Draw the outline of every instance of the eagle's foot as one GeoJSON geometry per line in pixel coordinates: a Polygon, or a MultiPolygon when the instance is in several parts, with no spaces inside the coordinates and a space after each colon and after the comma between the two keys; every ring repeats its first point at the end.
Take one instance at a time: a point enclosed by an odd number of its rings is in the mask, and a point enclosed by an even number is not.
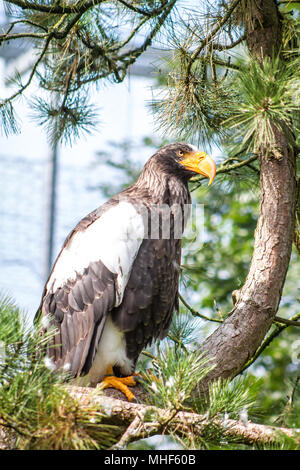
{"type": "Polygon", "coordinates": [[[111,375],[109,375],[105,377],[104,378],[100,385],[101,389],[110,388],[114,388],[121,391],[126,397],[128,401],[132,401],[136,399],[135,398],[134,394],[130,391],[128,387],[130,386],[134,386],[136,385],[136,381],[134,380],[133,376],[123,377],[119,377],[121,378],[111,375]]]}

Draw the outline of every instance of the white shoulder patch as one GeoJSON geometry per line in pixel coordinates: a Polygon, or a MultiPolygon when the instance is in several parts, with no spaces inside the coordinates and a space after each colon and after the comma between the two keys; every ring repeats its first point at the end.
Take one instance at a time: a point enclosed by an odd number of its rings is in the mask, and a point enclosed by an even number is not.
{"type": "Polygon", "coordinates": [[[133,205],[127,202],[121,202],[107,211],[98,219],[83,231],[76,232],[71,238],[62,252],[56,263],[55,267],[47,284],[47,290],[51,288],[54,290],[61,286],[69,279],[75,279],[77,273],[81,274],[88,265],[92,262],[100,260],[111,272],[117,274],[117,284],[116,307],[120,304],[130,275],[132,266],[144,237],[144,225],[142,216],[136,210],[133,205]]]}

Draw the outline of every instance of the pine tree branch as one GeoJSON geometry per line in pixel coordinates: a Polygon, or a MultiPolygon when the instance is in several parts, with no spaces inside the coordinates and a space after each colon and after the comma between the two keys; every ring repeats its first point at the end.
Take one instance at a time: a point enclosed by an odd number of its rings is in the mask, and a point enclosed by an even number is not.
{"type": "Polygon", "coordinates": [[[41,25],[26,19],[20,19],[22,20],[18,20],[11,23],[8,29],[5,33],[0,34],[0,44],[3,42],[12,40],[17,39],[27,38],[42,39],[48,36],[48,32],[47,28],[46,28],[41,25]],[[11,34],[10,33],[17,24],[27,24],[36,28],[38,28],[42,29],[45,33],[46,34],[32,32],[28,32],[24,31],[19,33],[11,34]]]}
{"type": "Polygon", "coordinates": [[[68,24],[66,26],[62,31],[58,31],[57,28],[63,20],[63,19],[67,18],[67,15],[65,15],[65,18],[63,16],[61,19],[51,30],[51,34],[53,34],[53,37],[57,39],[64,39],[68,34],[73,27],[78,22],[82,15],[82,13],[78,12],[80,13],[75,14],[68,24]]]}
{"type": "Polygon", "coordinates": [[[124,46],[128,44],[138,32],[143,25],[148,21],[148,18],[146,17],[141,20],[135,28],[133,28],[131,32],[126,39],[115,47],[111,48],[109,52],[113,52],[121,50],[124,46]]]}
{"type": "Polygon", "coordinates": [[[221,59],[214,56],[212,57],[199,56],[197,59],[204,63],[208,63],[212,65],[212,66],[217,65],[218,65],[227,69],[234,70],[241,70],[241,67],[235,64],[231,64],[228,60],[227,62],[221,59]]]}
{"type": "Polygon", "coordinates": [[[208,45],[215,36],[226,23],[233,13],[234,11],[241,1],[242,0],[233,0],[230,4],[229,8],[227,9],[226,13],[216,25],[200,43],[196,50],[191,54],[187,68],[186,73],[186,77],[189,77],[191,70],[191,68],[194,62],[198,57],[201,52],[204,48],[204,47],[208,45]]]}
{"type": "MultiPolygon", "coordinates": [[[[230,157],[230,158],[223,161],[221,165],[217,168],[216,175],[229,173],[233,171],[243,167],[243,166],[247,166],[258,159],[258,155],[254,155],[245,160],[238,160],[240,159],[230,157]],[[233,165],[228,165],[228,163],[232,161],[237,159],[237,163],[231,164],[233,165]]],[[[191,180],[192,183],[200,183],[193,186],[192,191],[193,191],[198,188],[201,184],[201,181],[205,180],[206,178],[202,176],[198,177],[198,176],[191,180]]]]}
{"type": "MultiPolygon", "coordinates": [[[[40,38],[45,38],[45,42],[42,50],[37,60],[32,67],[30,75],[25,85],[21,86],[18,91],[17,91],[9,97],[4,100],[0,103],[0,106],[12,101],[18,96],[20,96],[31,83],[39,65],[42,61],[47,51],[50,44],[53,39],[61,39],[65,38],[81,17],[83,13],[76,13],[67,24],[63,30],[59,31],[57,29],[61,22],[60,20],[48,33],[42,34],[36,33],[32,33],[31,37],[40,38]]],[[[21,32],[18,36],[17,34],[18,38],[25,37],[21,32]]],[[[66,94],[63,100],[66,101],[66,94]]],[[[12,37],[8,36],[8,41],[12,37]]],[[[63,20],[64,16],[60,19],[63,20]]],[[[2,38],[0,37],[0,43],[2,38]]]]}
{"type": "Polygon", "coordinates": [[[169,339],[181,347],[186,354],[188,352],[183,342],[171,334],[169,332],[168,337],[169,339]]]}
{"type": "Polygon", "coordinates": [[[26,0],[6,0],[6,2],[17,6],[25,10],[30,10],[59,15],[70,14],[75,13],[79,13],[83,14],[91,8],[105,2],[105,0],[87,0],[76,1],[73,5],[59,6],[56,1],[53,5],[48,5],[45,3],[38,3],[26,0]]]}
{"type": "MultiPolygon", "coordinates": [[[[127,50],[122,54],[114,56],[113,62],[106,53],[105,58],[111,65],[109,71],[102,71],[98,74],[84,79],[80,79],[79,87],[88,83],[100,80],[100,79],[105,78],[112,73],[115,75],[117,82],[122,82],[126,75],[127,70],[145,51],[151,44],[153,39],[162,27],[175,4],[177,0],[168,1],[168,7],[163,10],[163,14],[158,18],[157,22],[142,44],[142,45],[134,49],[127,50]],[[121,64],[117,65],[119,61],[121,64]]],[[[121,49],[125,45],[121,43],[117,48],[109,50],[109,52],[114,52],[121,49]]],[[[92,49],[97,47],[97,45],[90,44],[88,47],[92,49]]],[[[86,39],[80,38],[86,46],[87,44],[86,39]]],[[[127,42],[128,38],[125,41],[127,42]]]]}
{"type": "Polygon", "coordinates": [[[246,39],[246,35],[244,33],[242,36],[235,41],[229,44],[226,44],[212,43],[212,49],[220,51],[229,50],[235,47],[246,39]]]}
{"type": "Polygon", "coordinates": [[[33,39],[43,39],[47,37],[48,35],[48,33],[29,32],[26,32],[22,33],[17,33],[8,35],[8,33],[1,34],[0,37],[0,45],[2,42],[19,39],[24,39],[28,38],[33,39]]]}
{"type": "Polygon", "coordinates": [[[137,48],[130,52],[131,59],[127,60],[128,53],[122,54],[118,57],[119,60],[126,59],[126,67],[132,64],[147,48],[147,47],[151,45],[152,41],[164,23],[166,19],[170,13],[175,4],[177,0],[171,0],[168,4],[168,6],[164,9],[163,13],[159,18],[155,26],[149,34],[141,46],[137,48]]]}
{"type": "Polygon", "coordinates": [[[299,326],[300,324],[296,321],[300,319],[300,312],[289,319],[289,323],[284,322],[284,324],[280,326],[276,326],[273,332],[268,335],[268,336],[263,342],[254,355],[245,365],[242,369],[241,372],[245,371],[250,365],[252,365],[261,354],[271,343],[279,334],[289,326],[292,324],[293,325],[299,326]]]}
{"type": "MultiPolygon", "coordinates": [[[[25,10],[30,10],[59,15],[78,13],[82,14],[86,12],[90,9],[101,4],[106,2],[106,0],[86,0],[76,1],[71,5],[67,5],[61,6],[54,2],[53,5],[49,5],[30,1],[26,0],[6,0],[6,2],[17,6],[25,10]]],[[[116,0],[121,4],[128,9],[146,17],[151,18],[160,14],[168,5],[169,1],[167,0],[162,3],[161,7],[151,10],[147,11],[142,9],[123,0],[116,0]]]]}
{"type": "MultiPolygon", "coordinates": [[[[223,323],[224,320],[213,318],[208,317],[202,314],[197,311],[187,303],[187,301],[182,297],[180,293],[178,295],[181,301],[185,306],[192,314],[193,316],[201,318],[205,320],[214,322],[223,323]]],[[[291,326],[300,327],[300,322],[296,321],[298,318],[296,315],[296,320],[292,318],[291,319],[287,319],[279,316],[275,316],[273,322],[275,323],[279,323],[283,324],[287,326],[291,326]]]]}
{"type": "MultiPolygon", "coordinates": [[[[99,411],[106,414],[105,423],[123,426],[128,426],[125,432],[114,448],[123,448],[131,442],[158,434],[163,432],[164,434],[182,437],[194,436],[194,440],[205,436],[208,428],[212,426],[222,432],[225,438],[231,438],[235,441],[249,445],[257,444],[262,445],[268,445],[275,444],[280,438],[284,437],[293,439],[300,445],[300,430],[258,424],[250,422],[244,423],[231,419],[222,420],[218,417],[212,417],[210,418],[206,415],[183,411],[163,409],[142,404],[130,403],[101,394],[90,388],[70,386],[67,390],[73,398],[77,399],[82,407],[86,407],[92,404],[99,406],[99,411]]],[[[108,389],[105,393],[109,393],[108,389]]]]}
{"type": "Polygon", "coordinates": [[[286,325],[287,326],[291,326],[300,327],[300,322],[296,321],[297,320],[287,319],[279,316],[275,316],[274,318],[274,322],[277,323],[281,323],[286,325]]]}
{"type": "Polygon", "coordinates": [[[157,8],[152,9],[154,10],[148,11],[144,10],[136,6],[129,3],[124,0],[116,0],[127,8],[141,15],[151,18],[158,15],[163,12],[164,9],[169,7],[169,3],[174,3],[171,1],[167,0],[163,2],[162,3],[161,7],[157,8]]]}
{"type": "Polygon", "coordinates": [[[81,17],[83,13],[79,13],[69,16],[73,16],[64,29],[60,31],[58,29],[65,19],[68,19],[68,15],[64,14],[60,19],[49,31],[42,26],[35,23],[29,21],[21,20],[20,22],[28,24],[32,26],[38,27],[48,32],[42,33],[27,31],[14,34],[9,34],[12,28],[11,25],[7,32],[1,35],[0,36],[0,44],[5,41],[9,41],[15,39],[29,38],[36,39],[43,39],[47,38],[54,39],[52,38],[60,39],[64,39],[68,34],[72,28],[78,21],[81,17]]]}
{"type": "Polygon", "coordinates": [[[141,432],[141,428],[143,427],[144,416],[145,416],[146,411],[141,414],[141,412],[137,412],[137,416],[135,417],[117,443],[111,447],[111,450],[124,450],[131,442],[135,440],[135,438],[139,439],[138,435],[139,436],[141,432]]]}
{"type": "Polygon", "coordinates": [[[0,106],[2,106],[12,101],[18,96],[22,94],[25,90],[31,83],[34,76],[39,65],[44,57],[46,53],[53,36],[54,33],[50,33],[47,38],[45,42],[44,46],[37,60],[32,67],[30,75],[27,81],[24,85],[20,87],[18,91],[17,91],[9,97],[4,100],[0,102],[0,106]]]}
{"type": "Polygon", "coordinates": [[[191,312],[193,316],[201,318],[205,320],[214,322],[221,323],[223,322],[223,320],[215,318],[211,318],[204,315],[195,310],[194,308],[190,306],[180,293],[178,293],[178,296],[181,301],[186,308],[191,312]]]}

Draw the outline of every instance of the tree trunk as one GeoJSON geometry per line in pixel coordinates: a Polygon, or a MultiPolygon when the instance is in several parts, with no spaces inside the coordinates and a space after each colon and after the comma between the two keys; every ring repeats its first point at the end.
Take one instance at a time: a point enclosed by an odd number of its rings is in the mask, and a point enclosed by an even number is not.
{"type": "MultiPolygon", "coordinates": [[[[260,155],[260,180],[261,190],[260,213],[256,229],[254,250],[249,272],[244,285],[240,291],[233,312],[219,328],[205,340],[202,347],[212,358],[216,366],[202,385],[206,388],[209,380],[220,377],[224,378],[236,376],[248,360],[253,356],[271,325],[278,308],[289,264],[291,252],[295,217],[296,175],[296,150],[289,145],[286,134],[275,129],[276,149],[282,158],[278,159],[278,155],[260,155]]],[[[255,14],[249,19],[249,12],[253,11],[253,0],[247,0],[248,10],[244,17],[244,25],[246,32],[246,39],[250,53],[259,58],[269,57],[279,52],[281,40],[281,30],[280,19],[276,5],[273,0],[255,0],[255,14]]]]}

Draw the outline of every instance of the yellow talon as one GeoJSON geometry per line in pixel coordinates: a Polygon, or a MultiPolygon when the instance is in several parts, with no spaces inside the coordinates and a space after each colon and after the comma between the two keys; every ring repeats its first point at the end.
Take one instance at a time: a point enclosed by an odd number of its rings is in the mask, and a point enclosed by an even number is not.
{"type": "MultiPolygon", "coordinates": [[[[124,377],[120,377],[120,378],[113,375],[109,375],[105,377],[104,378],[100,385],[101,389],[110,388],[114,388],[121,391],[125,395],[129,402],[135,399],[135,397],[133,393],[129,390],[128,386],[135,386],[136,384],[135,380],[134,380],[133,376],[124,377]]],[[[113,373],[111,367],[108,371],[109,374],[113,373]]]]}

